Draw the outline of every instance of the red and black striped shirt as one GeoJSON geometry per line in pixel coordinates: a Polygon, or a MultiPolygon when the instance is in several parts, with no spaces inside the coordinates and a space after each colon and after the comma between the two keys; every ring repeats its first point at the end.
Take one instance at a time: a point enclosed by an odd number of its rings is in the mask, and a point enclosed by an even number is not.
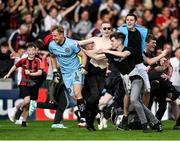
{"type": "Polygon", "coordinates": [[[39,76],[30,76],[25,74],[25,70],[30,70],[31,73],[34,73],[41,69],[41,60],[38,58],[33,59],[35,60],[29,60],[28,58],[24,58],[20,60],[14,65],[18,68],[19,67],[23,68],[22,69],[22,79],[20,83],[20,85],[28,85],[27,79],[28,80],[30,80],[37,81],[37,80],[39,76]]]}

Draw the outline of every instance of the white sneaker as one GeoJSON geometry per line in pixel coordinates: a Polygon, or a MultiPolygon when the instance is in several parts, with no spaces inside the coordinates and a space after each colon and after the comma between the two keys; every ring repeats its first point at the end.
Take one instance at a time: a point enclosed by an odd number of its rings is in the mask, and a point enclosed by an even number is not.
{"type": "Polygon", "coordinates": [[[22,124],[22,120],[18,119],[20,120],[16,120],[15,124],[17,125],[21,125],[22,124]]]}
{"type": "Polygon", "coordinates": [[[87,127],[86,121],[85,118],[80,118],[80,122],[79,120],[78,125],[79,128],[83,128],[87,127]]]}
{"type": "Polygon", "coordinates": [[[34,112],[35,111],[37,106],[37,102],[35,100],[31,100],[30,102],[29,111],[29,116],[31,116],[34,112]]]}
{"type": "Polygon", "coordinates": [[[51,128],[68,128],[66,127],[62,124],[52,124],[51,128]]]}
{"type": "Polygon", "coordinates": [[[14,108],[8,108],[7,113],[8,111],[8,116],[10,120],[10,121],[14,122],[15,120],[15,115],[17,110],[14,108]]]}

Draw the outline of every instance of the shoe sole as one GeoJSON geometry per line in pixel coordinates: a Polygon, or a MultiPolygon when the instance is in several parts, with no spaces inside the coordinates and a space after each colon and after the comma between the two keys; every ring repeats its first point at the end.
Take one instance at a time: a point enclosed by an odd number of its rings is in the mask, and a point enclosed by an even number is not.
{"type": "Polygon", "coordinates": [[[87,126],[85,123],[84,125],[78,124],[78,127],[81,128],[86,128],[87,126]]]}

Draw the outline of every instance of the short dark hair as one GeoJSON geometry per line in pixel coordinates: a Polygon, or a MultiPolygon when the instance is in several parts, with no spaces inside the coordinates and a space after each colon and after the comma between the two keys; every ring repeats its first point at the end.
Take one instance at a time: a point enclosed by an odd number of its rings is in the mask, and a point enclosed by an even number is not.
{"type": "Polygon", "coordinates": [[[64,33],[64,28],[60,25],[56,25],[51,27],[51,32],[55,31],[56,30],[60,33],[64,33]]]}
{"type": "Polygon", "coordinates": [[[37,47],[35,43],[27,43],[26,47],[27,49],[30,48],[35,48],[36,50],[37,47]]]}
{"type": "Polygon", "coordinates": [[[152,40],[156,40],[154,36],[152,34],[148,34],[146,38],[146,42],[148,43],[152,40]]]}
{"type": "Polygon", "coordinates": [[[54,6],[51,6],[49,10],[49,12],[52,12],[53,9],[57,9],[56,10],[58,9],[54,6]]]}
{"type": "Polygon", "coordinates": [[[32,15],[32,12],[28,11],[25,11],[23,14],[24,16],[29,15],[33,16],[32,15]]]}
{"type": "Polygon", "coordinates": [[[126,20],[128,16],[132,16],[136,19],[134,20],[137,21],[137,16],[133,13],[129,13],[128,15],[127,13],[126,20]]]}
{"type": "Polygon", "coordinates": [[[120,32],[114,32],[110,35],[110,39],[114,37],[116,39],[121,39],[122,41],[123,44],[126,36],[124,35],[126,34],[124,34],[120,32]]]}
{"type": "Polygon", "coordinates": [[[6,47],[10,47],[8,45],[8,41],[6,40],[4,41],[0,44],[0,46],[6,47]]]}

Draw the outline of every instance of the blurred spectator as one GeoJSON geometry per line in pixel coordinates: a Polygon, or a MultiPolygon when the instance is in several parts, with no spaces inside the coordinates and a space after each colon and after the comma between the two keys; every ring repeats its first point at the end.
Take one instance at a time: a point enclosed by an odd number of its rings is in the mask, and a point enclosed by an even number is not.
{"type": "Polygon", "coordinates": [[[28,27],[29,33],[29,40],[27,41],[31,42],[35,41],[39,34],[40,30],[38,24],[37,24],[33,22],[33,18],[31,13],[27,11],[28,12],[24,13],[23,20],[24,18],[25,23],[28,27]]]}
{"type": "Polygon", "coordinates": [[[86,35],[90,30],[92,26],[92,24],[89,20],[89,12],[86,10],[85,10],[81,13],[81,17],[79,22],[75,25],[74,30],[73,29],[74,34],[73,38],[79,40],[80,40],[84,38],[85,38],[86,35]]]}
{"type": "Polygon", "coordinates": [[[153,5],[152,0],[144,0],[143,3],[144,7],[147,9],[152,9],[153,7],[153,5]]]}
{"type": "Polygon", "coordinates": [[[87,35],[86,37],[88,40],[88,38],[96,36],[99,37],[101,36],[101,31],[100,31],[102,23],[102,21],[101,20],[97,20],[95,24],[95,28],[94,26],[87,35]]]}
{"type": "Polygon", "coordinates": [[[40,8],[37,2],[38,1],[32,0],[23,0],[24,5],[23,12],[22,10],[23,14],[28,12],[31,13],[31,14],[33,18],[33,22],[37,23],[35,22],[39,14],[40,8]]]}
{"type": "Polygon", "coordinates": [[[119,17],[118,21],[117,19],[116,27],[118,27],[123,26],[121,25],[125,22],[124,18],[120,17],[119,17]]]}
{"type": "MultiPolygon", "coordinates": [[[[64,29],[64,35],[67,37],[71,37],[72,35],[72,31],[71,27],[72,29],[71,22],[70,20],[69,22],[68,16],[64,16],[66,17],[63,17],[60,23],[60,25],[62,25],[64,29]]],[[[64,11],[67,9],[65,7],[60,7],[62,8],[59,10],[64,11]]]]}
{"type": "Polygon", "coordinates": [[[155,20],[155,24],[160,28],[161,32],[165,32],[164,31],[170,24],[171,23],[170,10],[168,7],[164,7],[161,12],[161,14],[157,16],[155,20]]]}
{"type": "Polygon", "coordinates": [[[166,40],[164,36],[160,31],[159,27],[158,26],[154,26],[152,29],[152,33],[153,35],[156,39],[156,49],[163,49],[163,47],[166,42],[166,40]]]}
{"type": "Polygon", "coordinates": [[[105,9],[106,10],[102,10],[100,17],[100,21],[101,20],[104,22],[110,22],[110,18],[111,19],[109,11],[105,9]]]}
{"type": "MultiPolygon", "coordinates": [[[[173,69],[172,70],[172,74],[170,78],[170,80],[172,83],[172,84],[176,89],[177,90],[180,92],[180,47],[178,47],[177,49],[176,47],[175,53],[175,57],[171,58],[170,57],[170,62],[173,69]]],[[[180,108],[175,102],[171,102],[170,100],[172,113],[174,115],[171,115],[175,117],[174,118],[176,121],[180,115],[180,108]]]]}
{"type": "Polygon", "coordinates": [[[167,6],[169,7],[171,13],[171,17],[172,16],[178,19],[179,18],[178,7],[178,1],[176,0],[169,0],[169,2],[167,6]]]}
{"type": "Polygon", "coordinates": [[[131,12],[129,13],[133,13],[139,18],[141,18],[143,14],[144,10],[144,7],[142,3],[136,3],[136,7],[135,7],[129,11],[131,12]]]}
{"type": "Polygon", "coordinates": [[[50,30],[53,25],[59,25],[62,20],[63,16],[64,17],[69,13],[77,6],[79,5],[79,1],[78,0],[75,4],[65,10],[66,11],[60,11],[60,13],[56,7],[52,7],[51,6],[50,11],[48,16],[47,14],[44,20],[45,31],[46,31],[50,30]]]}
{"type": "Polygon", "coordinates": [[[16,1],[12,0],[8,0],[7,6],[8,10],[9,14],[8,12],[9,16],[8,14],[9,22],[8,20],[9,25],[9,29],[10,29],[7,34],[8,34],[8,36],[15,30],[19,28],[20,24],[20,14],[22,9],[21,4],[22,4],[22,0],[18,0],[16,1]]]}
{"type": "Polygon", "coordinates": [[[170,36],[172,47],[172,51],[174,52],[179,46],[180,48],[180,44],[179,33],[178,29],[173,29],[173,30],[170,36]]]}
{"type": "Polygon", "coordinates": [[[154,15],[150,9],[145,9],[142,17],[143,19],[143,25],[146,27],[150,30],[152,30],[152,29],[154,25],[154,15]]]}
{"type": "Polygon", "coordinates": [[[93,4],[91,0],[82,0],[79,6],[75,9],[74,18],[74,22],[77,23],[79,22],[81,13],[83,12],[81,11],[88,10],[90,15],[89,16],[91,22],[94,23],[95,23],[95,22],[97,19],[97,8],[95,4],[93,4]]]}
{"type": "Polygon", "coordinates": [[[0,20],[1,18],[0,27],[0,38],[6,35],[5,34],[5,33],[8,27],[7,22],[8,24],[8,15],[5,3],[2,2],[4,1],[0,1],[0,20]]]}
{"type": "Polygon", "coordinates": [[[154,14],[155,19],[159,13],[160,14],[164,5],[164,4],[163,0],[154,0],[153,6],[152,10],[154,14]]]}
{"type": "Polygon", "coordinates": [[[180,47],[178,47],[179,48],[176,48],[175,55],[176,56],[172,58],[171,57],[170,62],[173,68],[173,70],[170,80],[177,90],[180,92],[180,47]]]}
{"type": "Polygon", "coordinates": [[[0,48],[0,67],[1,65],[0,70],[0,78],[2,78],[6,75],[9,70],[13,65],[13,61],[14,62],[10,57],[11,51],[10,53],[7,41],[5,41],[1,43],[0,48]]]}
{"type": "Polygon", "coordinates": [[[163,49],[164,51],[165,49],[168,50],[168,54],[166,56],[167,59],[171,59],[170,58],[172,54],[172,48],[171,44],[168,43],[164,44],[163,49]]]}
{"type": "Polygon", "coordinates": [[[173,31],[173,30],[178,28],[178,19],[173,17],[171,19],[171,23],[170,24],[166,29],[164,33],[166,34],[164,34],[167,40],[167,42],[171,42],[171,35],[173,31]]]}
{"type": "Polygon", "coordinates": [[[108,16],[112,17],[110,18],[116,21],[118,16],[120,12],[120,8],[121,9],[119,5],[114,2],[114,0],[106,0],[106,2],[102,3],[99,8],[98,15],[98,20],[100,18],[101,12],[102,11],[106,9],[106,11],[107,9],[110,15],[108,16]]]}
{"type": "Polygon", "coordinates": [[[140,17],[138,17],[137,20],[137,24],[142,25],[140,26],[144,26],[143,23],[143,19],[140,17]]]}
{"type": "Polygon", "coordinates": [[[134,7],[135,9],[135,0],[126,0],[126,1],[125,5],[120,14],[120,17],[124,17],[124,19],[127,15],[128,13],[129,15],[130,9],[131,11],[134,7]]]}
{"type": "Polygon", "coordinates": [[[27,25],[26,24],[22,24],[19,29],[15,30],[10,36],[8,42],[10,51],[13,53],[17,53],[18,49],[18,48],[23,47],[25,47],[26,42],[27,44],[28,38],[28,32],[29,30],[27,25]]]}
{"type": "Polygon", "coordinates": [[[32,14],[35,10],[35,1],[33,0],[27,0],[26,5],[26,10],[31,12],[32,14]]]}

